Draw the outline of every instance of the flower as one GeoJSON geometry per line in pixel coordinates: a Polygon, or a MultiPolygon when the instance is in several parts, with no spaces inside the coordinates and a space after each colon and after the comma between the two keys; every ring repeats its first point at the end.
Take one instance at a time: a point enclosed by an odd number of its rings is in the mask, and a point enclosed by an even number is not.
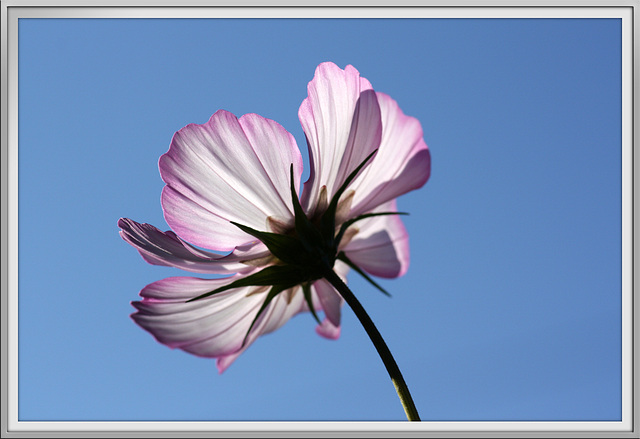
{"type": "Polygon", "coordinates": [[[298,313],[310,311],[318,322],[316,333],[331,339],[339,338],[342,298],[322,275],[327,266],[344,279],[351,267],[375,284],[368,274],[390,279],[405,274],[409,263],[408,235],[397,211],[395,198],[425,184],[430,174],[430,156],[419,121],[404,114],[392,98],[374,90],[353,66],[342,69],[329,62],[318,65],[298,114],[308,143],[311,171],[298,199],[303,159],[292,135],[276,122],[251,113],[238,118],[220,109],[204,125],[190,124],[175,133],[168,152],[160,157],[159,168],[165,186],[162,193],[163,214],[172,231],[163,232],[153,226],[122,218],[118,222],[121,236],[151,264],[170,266],[197,273],[230,275],[223,278],[170,277],[147,285],[140,293],[143,300],[132,302],[137,311],[130,316],[161,343],[203,357],[216,358],[220,374],[260,336],[276,330],[298,313]],[[321,310],[325,315],[321,322],[315,314],[321,310]]]}

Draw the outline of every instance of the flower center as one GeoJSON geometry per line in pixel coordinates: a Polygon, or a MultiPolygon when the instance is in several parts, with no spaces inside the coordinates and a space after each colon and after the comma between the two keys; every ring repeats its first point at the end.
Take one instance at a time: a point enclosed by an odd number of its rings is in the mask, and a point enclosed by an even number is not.
{"type": "MultiPolygon", "coordinates": [[[[248,287],[270,287],[264,301],[248,331],[247,336],[260,314],[277,295],[294,287],[301,286],[306,301],[311,311],[317,319],[312,303],[310,286],[312,282],[325,277],[335,276],[333,269],[336,259],[340,259],[368,279],[367,275],[339,250],[340,243],[351,239],[358,229],[350,227],[356,222],[369,217],[383,215],[395,215],[399,212],[385,212],[367,213],[353,218],[349,218],[354,191],[345,191],[360,170],[375,153],[375,150],[348,176],[327,204],[326,188],[322,189],[315,210],[309,218],[302,208],[295,189],[292,163],[290,170],[290,180],[291,194],[294,213],[294,225],[286,224],[273,218],[268,219],[269,227],[278,233],[255,230],[253,228],[231,221],[238,228],[260,240],[277,260],[276,264],[266,266],[260,270],[223,286],[188,300],[188,302],[202,299],[233,288],[248,287]]],[[[264,291],[259,288],[254,292],[264,291]]]]}

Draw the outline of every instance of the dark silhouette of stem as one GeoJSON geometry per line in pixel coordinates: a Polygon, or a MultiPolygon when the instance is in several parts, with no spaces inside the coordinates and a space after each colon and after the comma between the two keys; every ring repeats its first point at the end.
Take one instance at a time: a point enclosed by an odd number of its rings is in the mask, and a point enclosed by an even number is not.
{"type": "Polygon", "coordinates": [[[419,415],[409,391],[400,370],[387,345],[371,319],[355,296],[347,286],[332,269],[328,269],[325,274],[324,278],[334,286],[349,305],[356,315],[373,343],[387,370],[395,387],[406,414],[408,421],[420,421],[419,415]]]}

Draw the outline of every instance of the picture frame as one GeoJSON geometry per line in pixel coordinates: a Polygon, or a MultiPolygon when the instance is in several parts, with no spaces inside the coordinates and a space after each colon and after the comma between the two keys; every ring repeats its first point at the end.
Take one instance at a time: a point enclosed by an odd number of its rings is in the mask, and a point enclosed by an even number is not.
{"type": "Polygon", "coordinates": [[[636,267],[638,242],[636,209],[638,156],[635,152],[637,139],[637,63],[638,33],[634,23],[638,22],[638,1],[497,1],[487,2],[465,1],[444,2],[430,1],[405,1],[400,4],[385,2],[307,2],[283,1],[278,2],[166,1],[105,2],[85,0],[44,2],[40,1],[14,0],[2,3],[2,257],[2,421],[3,437],[187,437],[535,437],[594,437],[627,438],[638,437],[638,331],[635,319],[638,311],[636,267]],[[19,144],[18,133],[18,22],[25,18],[91,18],[97,18],[233,18],[300,18],[304,17],[323,18],[349,17],[368,18],[414,17],[443,18],[600,18],[604,17],[620,19],[622,24],[622,124],[621,167],[622,231],[621,242],[622,316],[621,340],[622,356],[622,417],[621,421],[521,422],[491,422],[485,421],[402,423],[396,422],[231,422],[106,422],[20,421],[18,416],[19,382],[17,378],[18,368],[18,212],[19,197],[17,168],[19,144]]]}

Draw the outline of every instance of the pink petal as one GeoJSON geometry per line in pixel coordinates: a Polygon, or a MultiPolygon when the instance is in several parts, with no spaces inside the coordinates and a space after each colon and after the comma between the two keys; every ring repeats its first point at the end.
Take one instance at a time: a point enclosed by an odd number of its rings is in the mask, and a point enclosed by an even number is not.
{"type": "MultiPolygon", "coordinates": [[[[312,286],[312,296],[314,299],[314,306],[317,311],[322,310],[326,316],[320,324],[316,326],[316,332],[323,337],[330,339],[335,339],[339,338],[341,331],[340,323],[341,319],[341,308],[345,301],[336,290],[326,280],[322,279],[315,282],[312,286]]],[[[334,270],[342,279],[346,284],[346,276],[350,268],[341,261],[335,261],[334,270]]]]}
{"type": "Polygon", "coordinates": [[[162,203],[167,223],[180,237],[196,245],[215,250],[228,251],[255,239],[229,222],[233,221],[260,230],[267,230],[267,217],[272,216],[284,222],[293,221],[289,179],[290,165],[294,164],[294,181],[298,181],[302,171],[302,160],[293,136],[277,123],[254,114],[247,114],[239,120],[231,113],[219,110],[203,125],[191,124],[178,131],[173,137],[169,151],[160,158],[160,173],[166,184],[162,194],[162,203]]]}
{"type": "Polygon", "coordinates": [[[396,102],[387,95],[378,92],[377,95],[382,117],[382,138],[379,150],[369,166],[363,170],[350,187],[355,190],[355,196],[353,201],[351,215],[355,216],[370,211],[384,202],[391,200],[405,193],[423,186],[429,178],[431,162],[429,149],[423,139],[423,131],[418,120],[403,113],[396,102]]]}
{"type": "MultiPolygon", "coordinates": [[[[408,269],[410,257],[409,250],[408,234],[399,216],[395,215],[373,217],[362,220],[354,224],[359,230],[352,240],[345,246],[343,250],[349,259],[362,269],[373,275],[388,278],[394,278],[404,275],[408,269]]],[[[376,208],[373,212],[386,212],[397,211],[395,199],[376,208]]]]}
{"type": "Polygon", "coordinates": [[[336,340],[340,337],[341,333],[341,327],[333,325],[328,319],[324,319],[321,324],[316,326],[316,333],[321,336],[328,339],[336,340]]]}
{"type": "Polygon", "coordinates": [[[239,275],[224,279],[203,279],[184,277],[174,277],[161,280],[148,285],[141,291],[142,301],[132,303],[138,310],[131,316],[136,323],[149,332],[160,342],[172,348],[178,348],[198,356],[224,358],[232,355],[234,360],[242,352],[259,336],[275,330],[281,326],[301,308],[302,294],[295,294],[291,302],[287,302],[286,293],[279,294],[264,311],[253,328],[243,348],[242,342],[254,318],[265,298],[266,292],[248,295],[254,287],[238,288],[219,293],[212,296],[189,303],[185,301],[226,284],[243,276],[239,275]]]}
{"type": "Polygon", "coordinates": [[[326,186],[330,199],[346,178],[368,155],[379,146],[382,132],[379,107],[375,93],[366,79],[360,77],[358,71],[350,65],[343,70],[332,63],[326,62],[318,66],[313,79],[308,86],[308,96],[303,102],[299,110],[299,117],[308,142],[311,167],[309,180],[305,184],[301,204],[311,215],[316,205],[321,187],[326,186]]]}
{"type": "Polygon", "coordinates": [[[263,244],[255,243],[236,248],[233,253],[226,255],[220,255],[200,250],[183,241],[172,231],[163,232],[149,224],[141,224],[126,218],[122,218],[118,221],[118,225],[121,229],[120,234],[124,240],[136,248],[144,259],[150,264],[174,267],[193,272],[213,274],[231,274],[242,271],[254,270],[254,267],[241,262],[244,261],[269,256],[269,252],[263,244]]]}
{"type": "MultiPolygon", "coordinates": [[[[295,291],[290,303],[286,298],[288,293],[286,291],[279,294],[264,311],[260,317],[249,335],[245,344],[241,349],[233,353],[218,357],[216,362],[219,373],[224,372],[258,337],[272,332],[278,329],[282,326],[292,317],[299,312],[304,300],[300,287],[294,287],[295,291]]],[[[253,313],[252,318],[256,315],[253,313]]]]}
{"type": "Polygon", "coordinates": [[[341,313],[341,308],[343,300],[330,283],[323,279],[321,279],[314,282],[313,286],[327,320],[336,327],[340,325],[341,313]]]}

